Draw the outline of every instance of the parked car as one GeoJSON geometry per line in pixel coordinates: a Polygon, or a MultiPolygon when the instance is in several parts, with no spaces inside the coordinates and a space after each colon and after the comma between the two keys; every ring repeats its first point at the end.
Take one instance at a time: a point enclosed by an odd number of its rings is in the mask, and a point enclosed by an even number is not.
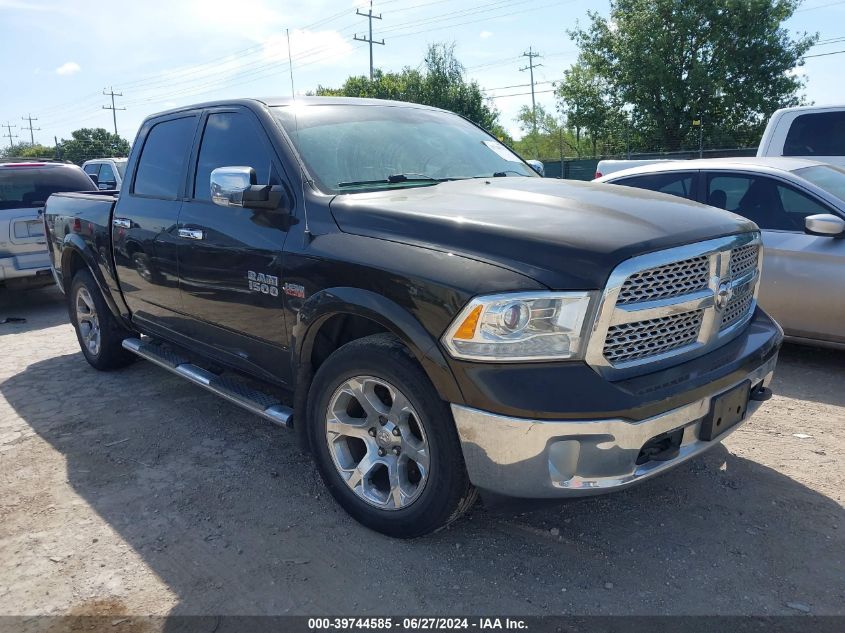
{"type": "Polygon", "coordinates": [[[648,165],[658,163],[669,162],[673,159],[607,159],[598,161],[595,174],[595,179],[597,179],[622,170],[640,166],[648,165]]]}
{"type": "Polygon", "coordinates": [[[803,106],[780,109],[775,112],[768,123],[758,148],[757,157],[804,157],[845,167],[845,105],[838,106],[803,106]]]}
{"type": "Polygon", "coordinates": [[[123,194],[56,194],[48,201],[45,221],[52,258],[85,359],[102,371],[125,365],[136,355],[296,432],[314,457],[329,491],[350,514],[366,525],[393,536],[414,537],[443,527],[471,506],[478,488],[516,497],[567,497],[614,491],[668,470],[720,442],[766,398],[783,332],[755,303],[761,236],[752,223],[733,214],[646,192],[543,178],[491,135],[451,112],[409,103],[320,97],[299,99],[223,101],[186,107],[150,117],[142,125],[130,155],[123,194]],[[54,229],[72,218],[79,228],[57,240],[54,229]]]}
{"type": "Polygon", "coordinates": [[[86,161],[83,165],[83,169],[95,182],[100,190],[120,190],[125,175],[125,171],[127,162],[127,158],[103,158],[86,161]]]}
{"type": "Polygon", "coordinates": [[[21,158],[0,159],[0,286],[16,289],[44,286],[53,283],[50,271],[50,261],[46,250],[43,223],[41,216],[46,200],[51,194],[61,191],[91,191],[94,187],[92,181],[79,167],[70,164],[21,158]]]}
{"type": "Polygon", "coordinates": [[[663,192],[728,210],[754,221],[762,230],[764,249],[763,279],[759,296],[761,304],[783,327],[787,335],[795,341],[824,346],[845,347],[845,198],[845,170],[822,162],[795,158],[736,158],[681,161],[623,171],[598,181],[663,192]]]}

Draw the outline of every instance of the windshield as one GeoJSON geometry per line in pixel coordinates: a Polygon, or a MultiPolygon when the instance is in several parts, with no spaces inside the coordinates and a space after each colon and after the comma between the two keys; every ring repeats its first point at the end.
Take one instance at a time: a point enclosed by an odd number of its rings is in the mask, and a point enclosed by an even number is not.
{"type": "Polygon", "coordinates": [[[413,107],[367,105],[297,105],[295,114],[292,106],[273,107],[274,114],[290,137],[320,189],[327,192],[340,193],[387,188],[431,185],[444,180],[499,176],[536,177],[534,170],[497,140],[475,126],[454,114],[413,107]]]}
{"type": "Polygon", "coordinates": [[[828,192],[845,202],[845,170],[837,167],[822,165],[796,169],[794,173],[828,192]]]}
{"type": "Polygon", "coordinates": [[[79,167],[52,166],[36,167],[23,166],[0,168],[0,210],[43,206],[48,197],[54,193],[72,191],[90,191],[94,189],[92,182],[79,167]]]}

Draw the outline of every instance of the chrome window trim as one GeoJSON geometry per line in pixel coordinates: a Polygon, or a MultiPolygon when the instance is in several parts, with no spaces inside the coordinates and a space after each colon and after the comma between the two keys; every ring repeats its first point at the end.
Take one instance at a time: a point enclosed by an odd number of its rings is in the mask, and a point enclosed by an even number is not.
{"type": "Polygon", "coordinates": [[[711,351],[735,338],[750,321],[756,309],[763,255],[760,231],[754,231],[695,243],[634,257],[623,262],[614,269],[599,300],[599,306],[591,329],[584,360],[598,373],[611,380],[619,380],[679,363],[711,351]],[[612,364],[604,356],[604,347],[610,326],[698,310],[704,309],[704,316],[698,338],[694,343],[642,359],[612,364]],[[710,271],[708,289],[659,300],[616,305],[619,294],[627,278],[640,271],[670,264],[705,254],[709,259],[710,271]],[[716,307],[716,298],[720,284],[728,280],[731,291],[747,283],[754,283],[753,300],[747,314],[729,327],[720,329],[723,310],[716,307]],[[732,251],[750,244],[759,246],[757,269],[736,279],[730,279],[730,260],[732,251]]]}

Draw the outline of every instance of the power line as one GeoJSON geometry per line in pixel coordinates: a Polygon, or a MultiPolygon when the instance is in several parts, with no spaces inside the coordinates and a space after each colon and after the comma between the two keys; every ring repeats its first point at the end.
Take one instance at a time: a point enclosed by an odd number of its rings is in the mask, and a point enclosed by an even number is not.
{"type": "MultiPolygon", "coordinates": [[[[491,96],[487,98],[494,99],[492,100],[503,98],[520,96],[524,96],[532,94],[531,92],[521,92],[519,93],[515,93],[491,96]]],[[[534,94],[539,94],[550,93],[555,92],[555,89],[549,89],[547,90],[539,90],[534,94]]]]}
{"type": "Polygon", "coordinates": [[[374,68],[373,59],[373,44],[385,45],[384,39],[380,41],[373,41],[373,34],[372,23],[373,19],[381,20],[382,18],[381,14],[377,15],[373,15],[372,0],[370,0],[370,5],[367,13],[362,13],[360,9],[356,9],[356,15],[362,16],[368,18],[369,35],[368,38],[359,37],[356,32],[353,38],[356,41],[367,42],[369,45],[369,77],[371,82],[373,79],[373,72],[374,68]]]}
{"type": "Polygon", "coordinates": [[[35,146],[34,135],[34,131],[38,131],[42,128],[33,128],[32,123],[33,121],[37,121],[38,119],[32,117],[30,113],[27,117],[20,117],[24,121],[28,121],[29,124],[28,127],[24,127],[21,129],[29,129],[30,133],[31,140],[31,144],[35,146]]]}
{"type": "Polygon", "coordinates": [[[102,106],[102,109],[112,110],[113,114],[114,131],[115,135],[118,135],[116,120],[116,110],[126,110],[126,107],[117,108],[115,105],[115,96],[123,96],[123,93],[116,93],[113,91],[113,87],[110,87],[110,91],[107,93],[103,88],[103,95],[111,97],[111,106],[106,105],[102,106]]]}
{"type": "Polygon", "coordinates": [[[7,134],[2,136],[9,138],[9,148],[13,147],[14,143],[13,144],[13,139],[20,138],[16,135],[12,135],[12,128],[16,128],[18,126],[11,125],[9,121],[2,127],[7,127],[7,134]]]}
{"type": "Polygon", "coordinates": [[[810,55],[804,55],[803,58],[804,59],[810,58],[827,56],[840,54],[845,53],[845,50],[838,50],[840,51],[835,51],[829,52],[810,55]]]}

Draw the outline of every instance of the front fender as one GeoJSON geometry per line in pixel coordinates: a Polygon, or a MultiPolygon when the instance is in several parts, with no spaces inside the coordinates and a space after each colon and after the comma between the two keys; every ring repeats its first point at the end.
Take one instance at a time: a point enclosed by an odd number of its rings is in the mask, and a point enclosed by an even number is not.
{"type": "Polygon", "coordinates": [[[306,300],[299,311],[296,324],[293,328],[292,360],[295,364],[294,375],[298,373],[296,368],[308,365],[316,337],[323,323],[333,316],[346,314],[363,317],[379,324],[399,338],[418,360],[434,386],[443,399],[449,402],[463,402],[463,397],[452,372],[436,340],[411,313],[398,304],[382,295],[368,290],[351,287],[336,287],[317,292],[306,300]]]}

